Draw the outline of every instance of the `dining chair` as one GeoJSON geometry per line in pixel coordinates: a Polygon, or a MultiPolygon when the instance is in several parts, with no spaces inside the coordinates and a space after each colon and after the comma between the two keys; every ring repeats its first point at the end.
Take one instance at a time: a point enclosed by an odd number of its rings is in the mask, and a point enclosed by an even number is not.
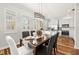
{"type": "Polygon", "coordinates": [[[22,38],[29,36],[30,36],[29,31],[23,31],[22,34],[22,38]]]}
{"type": "Polygon", "coordinates": [[[49,39],[48,50],[48,54],[52,54],[52,50],[54,53],[54,55],[56,55],[57,49],[57,41],[59,33],[60,32],[56,33],[55,35],[51,36],[50,41],[49,39]]]}
{"type": "Polygon", "coordinates": [[[19,47],[21,48],[17,48],[16,44],[14,40],[11,36],[6,36],[6,40],[9,45],[10,49],[11,55],[30,55],[30,52],[28,47],[27,50],[25,46],[23,46],[19,47]]]}
{"type": "Polygon", "coordinates": [[[52,48],[54,52],[54,56],[56,54],[57,42],[57,40],[59,33],[54,34],[56,35],[51,36],[51,38],[49,40],[48,46],[45,46],[40,49],[36,54],[39,55],[52,55],[52,48]]]}

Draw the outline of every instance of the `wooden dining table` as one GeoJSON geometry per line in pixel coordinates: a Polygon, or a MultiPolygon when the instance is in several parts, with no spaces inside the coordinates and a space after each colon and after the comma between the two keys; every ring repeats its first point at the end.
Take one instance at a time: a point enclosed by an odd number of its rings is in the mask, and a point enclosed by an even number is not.
{"type": "Polygon", "coordinates": [[[37,44],[33,44],[33,40],[35,39],[31,36],[29,36],[24,39],[27,41],[29,41],[29,43],[32,47],[33,51],[33,54],[36,55],[39,50],[40,49],[41,49],[43,44],[46,45],[44,44],[48,44],[49,38],[45,38],[47,39],[40,41],[42,42],[37,42],[37,44]]]}

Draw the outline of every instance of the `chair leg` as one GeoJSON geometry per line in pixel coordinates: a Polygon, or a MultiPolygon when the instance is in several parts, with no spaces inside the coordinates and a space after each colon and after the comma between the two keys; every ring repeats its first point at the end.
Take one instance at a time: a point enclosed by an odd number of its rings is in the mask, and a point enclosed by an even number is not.
{"type": "Polygon", "coordinates": [[[54,55],[56,55],[56,49],[54,47],[54,55]]]}

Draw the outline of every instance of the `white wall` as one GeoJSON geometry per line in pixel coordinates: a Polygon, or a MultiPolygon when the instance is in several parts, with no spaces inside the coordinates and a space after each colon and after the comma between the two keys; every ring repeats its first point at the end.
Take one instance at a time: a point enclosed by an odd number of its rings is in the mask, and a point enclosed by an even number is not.
{"type": "Polygon", "coordinates": [[[49,24],[48,22],[49,26],[53,25],[57,25],[57,19],[52,19],[54,18],[50,19],[49,24]]]}
{"type": "MultiPolygon", "coordinates": [[[[14,39],[16,43],[18,43],[20,38],[22,37],[22,30],[20,24],[21,24],[20,20],[21,21],[20,17],[22,16],[20,15],[25,15],[29,17],[31,19],[33,19],[33,13],[30,9],[26,8],[21,5],[17,4],[7,4],[3,3],[5,4],[0,4],[0,48],[3,48],[8,46],[7,41],[6,43],[5,36],[7,35],[11,35],[14,39]],[[17,23],[16,21],[17,27],[16,32],[14,33],[5,33],[4,28],[5,24],[4,26],[4,19],[5,21],[4,15],[4,11],[6,8],[16,12],[16,19],[17,23]]],[[[30,26],[31,26],[31,25],[30,24],[30,26]]]]}
{"type": "Polygon", "coordinates": [[[79,4],[77,4],[76,7],[76,25],[75,23],[76,27],[76,47],[79,48],[79,4]]]}

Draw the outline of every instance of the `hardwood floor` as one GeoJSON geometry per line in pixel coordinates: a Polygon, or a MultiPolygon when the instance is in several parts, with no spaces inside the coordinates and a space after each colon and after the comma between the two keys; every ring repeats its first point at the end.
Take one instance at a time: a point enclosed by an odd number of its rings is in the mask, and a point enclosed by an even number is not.
{"type": "Polygon", "coordinates": [[[57,50],[58,52],[66,55],[70,55],[74,54],[74,48],[75,42],[73,38],[65,36],[59,36],[57,43],[57,50]]]}
{"type": "MultiPolygon", "coordinates": [[[[0,51],[0,55],[10,55],[10,50],[8,48],[0,51]]],[[[74,49],[73,53],[74,52],[73,54],[69,54],[71,55],[79,55],[79,49],[74,49]]],[[[56,55],[70,55],[65,53],[59,51],[58,52],[57,50],[56,55]]],[[[54,55],[53,52],[52,55],[54,55]]]]}
{"type": "MultiPolygon", "coordinates": [[[[5,48],[7,49],[0,50],[0,55],[10,55],[11,53],[10,54],[10,49],[9,48],[5,48]]],[[[20,44],[18,44],[17,46],[19,49],[20,45],[20,44]]]]}

